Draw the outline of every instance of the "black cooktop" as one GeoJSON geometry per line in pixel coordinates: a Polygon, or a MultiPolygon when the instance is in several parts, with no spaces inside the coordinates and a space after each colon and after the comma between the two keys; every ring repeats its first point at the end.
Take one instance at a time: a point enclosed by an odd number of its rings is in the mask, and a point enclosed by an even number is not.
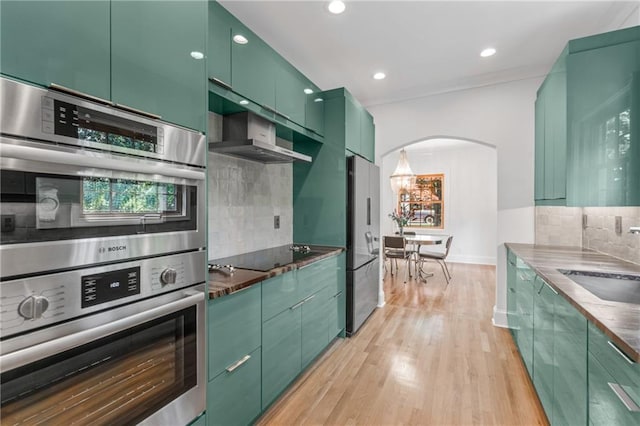
{"type": "MultiPolygon", "coordinates": [[[[265,272],[277,267],[284,266],[318,254],[320,252],[309,249],[308,251],[303,249],[293,250],[291,245],[286,245],[273,248],[261,250],[220,259],[211,260],[208,264],[230,265],[236,268],[265,272]]],[[[301,246],[292,246],[295,248],[301,246]]]]}

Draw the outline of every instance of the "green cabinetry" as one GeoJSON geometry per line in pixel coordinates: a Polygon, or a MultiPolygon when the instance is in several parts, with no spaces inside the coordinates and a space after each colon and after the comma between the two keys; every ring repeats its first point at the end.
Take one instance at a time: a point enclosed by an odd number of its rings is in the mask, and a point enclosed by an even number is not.
{"type": "Polygon", "coordinates": [[[535,199],[537,205],[602,206],[640,206],[640,120],[637,116],[640,109],[640,26],[569,41],[539,90],[535,106],[535,199]]]}
{"type": "Polygon", "coordinates": [[[568,84],[569,166],[570,204],[580,206],[640,206],[640,26],[584,39],[570,43],[571,53],[567,61],[568,84]]]}
{"type": "Polygon", "coordinates": [[[327,345],[329,341],[328,332],[328,311],[329,309],[328,288],[324,287],[319,291],[304,299],[304,303],[301,308],[302,321],[301,328],[301,362],[302,368],[306,367],[327,345]]]}
{"type": "Polygon", "coordinates": [[[249,423],[259,415],[261,411],[261,307],[261,284],[257,284],[232,294],[213,300],[208,304],[208,368],[210,381],[207,388],[208,425],[244,425],[249,423]]]}
{"type": "Polygon", "coordinates": [[[201,131],[205,130],[206,97],[205,60],[204,61],[207,16],[206,11],[206,1],[115,1],[111,3],[112,30],[111,35],[112,69],[111,78],[113,102],[161,116],[164,120],[201,131]],[[200,59],[193,58],[192,52],[201,55],[200,59]]]}
{"type": "Polygon", "coordinates": [[[517,258],[511,250],[507,249],[507,316],[508,326],[513,337],[517,340],[517,334],[519,326],[518,319],[517,280],[517,258]]]}
{"type": "Polygon", "coordinates": [[[539,90],[535,106],[536,115],[535,122],[535,161],[535,186],[534,191],[537,204],[556,205],[564,205],[566,201],[566,167],[567,133],[566,129],[567,109],[567,87],[566,63],[567,49],[558,59],[539,90]]]}
{"type": "Polygon", "coordinates": [[[308,80],[308,86],[312,93],[306,93],[305,116],[305,127],[320,135],[324,135],[324,100],[320,91],[319,87],[318,87],[308,80]]]}
{"type": "Polygon", "coordinates": [[[623,425],[640,424],[640,365],[627,356],[613,341],[593,325],[589,324],[588,366],[589,372],[589,419],[591,424],[623,425]]]}
{"type": "Polygon", "coordinates": [[[534,300],[534,331],[533,354],[533,382],[545,412],[550,423],[554,425],[553,410],[553,404],[554,392],[553,387],[554,363],[554,327],[555,301],[557,294],[551,287],[540,278],[536,276],[534,284],[535,291],[534,300]]]}
{"type": "Polygon", "coordinates": [[[216,1],[208,1],[208,29],[207,64],[208,78],[216,79],[225,85],[231,87],[231,54],[232,32],[233,25],[235,18],[216,1]]]}
{"type": "Polygon", "coordinates": [[[305,120],[307,97],[305,90],[313,90],[308,86],[306,78],[301,73],[285,60],[281,58],[277,58],[276,77],[276,82],[275,109],[284,117],[300,125],[305,126],[305,120]]]}
{"type": "Polygon", "coordinates": [[[375,161],[375,151],[374,147],[375,141],[375,128],[373,118],[364,107],[355,100],[350,93],[344,90],[345,104],[345,126],[346,130],[345,141],[345,145],[346,149],[365,158],[371,162],[375,161]]]}
{"type": "Polygon", "coordinates": [[[519,259],[516,260],[517,265],[516,284],[518,321],[519,327],[517,335],[517,344],[522,358],[530,376],[533,377],[533,348],[534,340],[533,336],[534,330],[534,296],[535,292],[534,287],[535,275],[531,269],[519,259]]]}
{"type": "Polygon", "coordinates": [[[0,73],[46,87],[53,83],[107,100],[111,98],[110,73],[111,64],[110,47],[110,1],[2,1],[0,16],[0,73]]]}
{"type": "Polygon", "coordinates": [[[336,268],[330,272],[332,278],[329,284],[328,289],[329,304],[328,307],[328,337],[329,341],[339,335],[344,337],[344,333],[346,325],[346,254],[343,253],[336,257],[336,268]]]}

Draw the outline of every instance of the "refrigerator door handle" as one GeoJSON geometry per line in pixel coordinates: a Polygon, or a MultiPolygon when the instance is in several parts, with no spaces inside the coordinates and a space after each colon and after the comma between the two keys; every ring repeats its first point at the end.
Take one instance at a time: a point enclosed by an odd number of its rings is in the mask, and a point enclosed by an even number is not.
{"type": "Polygon", "coordinates": [[[367,225],[371,225],[371,199],[369,196],[367,199],[367,225]]]}

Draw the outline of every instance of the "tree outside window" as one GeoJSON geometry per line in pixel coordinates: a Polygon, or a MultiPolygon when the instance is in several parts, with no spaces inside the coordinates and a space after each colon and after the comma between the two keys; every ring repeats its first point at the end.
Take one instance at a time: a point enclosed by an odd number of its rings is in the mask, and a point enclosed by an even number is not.
{"type": "Polygon", "coordinates": [[[401,192],[398,196],[398,207],[399,211],[411,211],[411,218],[408,224],[409,227],[416,227],[438,229],[444,229],[444,174],[425,174],[416,176],[415,184],[406,192],[401,192]]]}

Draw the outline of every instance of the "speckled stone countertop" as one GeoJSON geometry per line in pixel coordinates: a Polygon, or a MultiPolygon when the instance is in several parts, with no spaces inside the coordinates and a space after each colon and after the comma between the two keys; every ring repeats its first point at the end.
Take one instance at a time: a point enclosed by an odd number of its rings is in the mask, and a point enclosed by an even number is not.
{"type": "Polygon", "coordinates": [[[640,275],[640,265],[628,262],[597,252],[580,248],[523,244],[505,243],[515,254],[564,297],[603,332],[628,355],[636,361],[640,363],[640,304],[634,304],[602,300],[561,273],[557,269],[579,270],[640,275]]]}
{"type": "Polygon", "coordinates": [[[209,298],[214,299],[228,295],[244,289],[269,278],[294,270],[326,258],[337,255],[346,249],[339,247],[310,246],[315,254],[304,259],[285,265],[274,268],[269,271],[264,272],[242,269],[237,269],[231,274],[221,271],[213,271],[209,273],[209,298]]]}

